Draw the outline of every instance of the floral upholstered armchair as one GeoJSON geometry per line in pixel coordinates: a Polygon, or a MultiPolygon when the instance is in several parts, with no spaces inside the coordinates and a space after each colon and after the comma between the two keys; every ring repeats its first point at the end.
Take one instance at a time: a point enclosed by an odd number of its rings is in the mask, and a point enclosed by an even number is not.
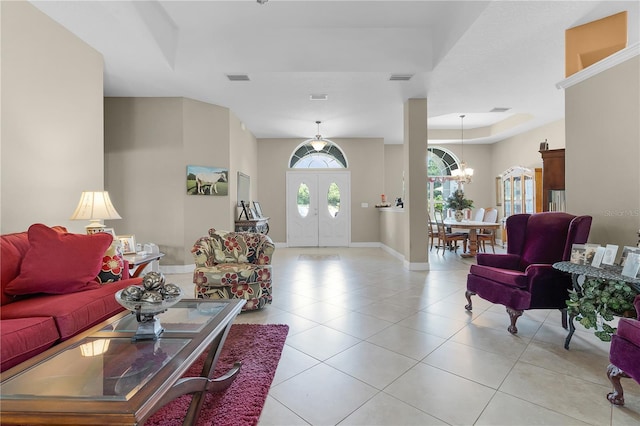
{"type": "Polygon", "coordinates": [[[208,231],[209,235],[198,239],[191,250],[195,261],[194,279],[196,298],[217,299],[246,299],[243,311],[260,309],[272,301],[271,285],[272,281],[272,273],[271,260],[275,247],[269,236],[259,233],[218,231],[212,228],[208,231]]]}

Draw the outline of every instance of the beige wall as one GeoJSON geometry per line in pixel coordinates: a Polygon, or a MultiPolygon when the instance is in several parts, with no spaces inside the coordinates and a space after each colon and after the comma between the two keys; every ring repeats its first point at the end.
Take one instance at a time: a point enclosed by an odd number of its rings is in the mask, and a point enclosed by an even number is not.
{"type": "Polygon", "coordinates": [[[162,263],[170,265],[184,265],[193,263],[190,249],[197,238],[206,234],[208,228],[232,229],[235,216],[235,173],[231,167],[231,146],[237,146],[248,158],[255,149],[251,147],[252,136],[241,135],[235,130],[232,138],[231,126],[239,128],[239,122],[227,108],[183,98],[105,98],[105,141],[106,163],[105,185],[113,195],[113,200],[123,219],[112,223],[118,234],[135,234],[137,242],[155,242],[166,255],[162,263]],[[186,165],[210,166],[229,169],[229,196],[186,195],[186,165]]]}
{"type": "Polygon", "coordinates": [[[101,55],[27,2],[1,1],[1,50],[2,54],[1,97],[1,210],[0,233],[23,231],[36,222],[52,225],[61,224],[76,232],[84,232],[84,227],[88,222],[69,220],[84,190],[103,190],[103,59],[101,55]]]}
{"type": "Polygon", "coordinates": [[[394,200],[399,197],[405,198],[403,184],[403,172],[404,168],[403,163],[403,145],[399,144],[389,144],[384,146],[384,189],[383,193],[386,195],[388,202],[393,203],[394,200]]]}
{"type": "Polygon", "coordinates": [[[640,227],[640,119],[640,56],[635,56],[627,61],[566,89],[565,96],[567,143],[566,148],[566,170],[567,208],[571,213],[593,215],[593,221],[589,241],[598,244],[637,245],[637,231],[640,227]]]}
{"type": "MultiPolygon", "coordinates": [[[[351,243],[367,243],[380,241],[379,228],[379,213],[374,206],[379,201],[384,185],[383,179],[384,155],[383,140],[379,138],[354,138],[350,139],[332,139],[343,151],[348,162],[348,169],[351,173],[351,243]],[[369,208],[362,208],[360,203],[369,203],[369,208]]],[[[257,183],[259,198],[264,214],[270,217],[270,236],[277,243],[286,243],[286,201],[285,197],[286,175],[291,155],[305,139],[259,139],[258,144],[258,174],[260,178],[257,183]]]]}

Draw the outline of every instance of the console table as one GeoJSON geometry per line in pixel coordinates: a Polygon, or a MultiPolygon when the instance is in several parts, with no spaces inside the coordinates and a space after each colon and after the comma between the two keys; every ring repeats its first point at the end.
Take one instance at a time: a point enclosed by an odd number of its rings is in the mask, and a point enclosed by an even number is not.
{"type": "Polygon", "coordinates": [[[235,232],[255,232],[264,234],[268,234],[269,230],[269,226],[268,222],[270,217],[260,217],[262,218],[250,219],[239,219],[235,221],[235,232]]]}
{"type": "MultiPolygon", "coordinates": [[[[622,267],[614,265],[605,265],[601,268],[594,267],[590,265],[586,265],[578,264],[567,261],[563,261],[553,264],[553,268],[571,274],[573,287],[578,293],[582,294],[582,286],[580,282],[580,278],[588,277],[606,280],[622,281],[628,284],[640,294],[640,279],[637,279],[621,275],[622,267]]],[[[575,331],[574,321],[574,315],[569,315],[569,333],[565,341],[564,349],[569,349],[569,345],[572,337],[575,331]]]]}

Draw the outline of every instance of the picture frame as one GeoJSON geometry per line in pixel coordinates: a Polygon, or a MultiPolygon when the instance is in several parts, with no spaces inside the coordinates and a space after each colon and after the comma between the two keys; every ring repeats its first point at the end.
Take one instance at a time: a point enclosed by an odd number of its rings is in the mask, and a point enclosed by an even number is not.
{"type": "Polygon", "coordinates": [[[258,218],[260,218],[264,217],[263,214],[260,204],[256,201],[253,201],[253,205],[258,218]]]}
{"type": "Polygon", "coordinates": [[[114,228],[104,228],[103,232],[106,233],[110,234],[113,238],[115,241],[116,237],[116,234],[114,228]]]}
{"type": "Polygon", "coordinates": [[[620,266],[624,267],[626,263],[626,261],[629,256],[629,254],[633,253],[640,254],[640,248],[631,246],[624,246],[620,260],[620,266]]]}
{"type": "Polygon", "coordinates": [[[204,166],[186,165],[186,190],[188,195],[228,196],[228,169],[216,167],[204,166]]]}
{"type": "Polygon", "coordinates": [[[640,269],[640,254],[637,252],[629,252],[625,258],[625,262],[622,270],[621,275],[632,278],[636,278],[640,269]]]}
{"type": "Polygon", "coordinates": [[[607,244],[606,246],[604,255],[602,260],[602,264],[607,265],[614,265],[616,258],[618,250],[618,245],[607,244]]]}
{"type": "Polygon", "coordinates": [[[254,207],[250,207],[249,210],[250,215],[250,219],[254,220],[259,218],[259,217],[254,207]]]}
{"type": "Polygon", "coordinates": [[[586,248],[584,244],[573,244],[570,258],[570,262],[576,264],[580,264],[580,265],[585,263],[585,256],[586,248]]]}
{"type": "Polygon", "coordinates": [[[240,211],[238,218],[238,220],[242,220],[243,214],[245,218],[245,219],[249,220],[249,213],[247,207],[248,207],[244,200],[241,200],[239,209],[240,211]]]}
{"type": "Polygon", "coordinates": [[[606,247],[597,247],[595,253],[595,254],[591,263],[591,266],[598,268],[600,268],[603,259],[606,251],[606,247]]]}
{"type": "Polygon", "coordinates": [[[122,246],[123,252],[123,254],[135,254],[136,252],[136,246],[135,235],[119,235],[121,236],[117,236],[117,238],[122,246]]]}

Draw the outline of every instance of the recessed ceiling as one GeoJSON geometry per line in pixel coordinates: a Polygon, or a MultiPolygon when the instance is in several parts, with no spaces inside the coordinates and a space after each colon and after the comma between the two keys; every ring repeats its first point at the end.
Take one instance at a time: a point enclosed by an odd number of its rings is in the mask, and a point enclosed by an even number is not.
{"type": "Polygon", "coordinates": [[[105,62],[104,96],[172,96],[187,97],[230,108],[257,138],[311,138],[316,132],[315,120],[321,120],[325,138],[358,137],[384,138],[385,143],[403,143],[403,103],[410,98],[428,98],[429,133],[444,143],[455,138],[438,137],[438,132],[459,131],[459,114],[465,114],[465,142],[490,143],[564,118],[564,93],[554,85],[564,79],[564,30],[624,10],[629,10],[629,44],[638,41],[639,2],[593,1],[308,1],[272,0],[262,5],[254,0],[226,1],[32,1],[34,5],[103,54],[105,62]],[[309,94],[327,94],[326,102],[311,101],[309,94]],[[230,81],[230,76],[249,75],[249,81],[230,81]],[[409,80],[390,81],[391,75],[412,76],[409,80]],[[508,112],[490,112],[495,107],[510,106],[508,112]]]}

